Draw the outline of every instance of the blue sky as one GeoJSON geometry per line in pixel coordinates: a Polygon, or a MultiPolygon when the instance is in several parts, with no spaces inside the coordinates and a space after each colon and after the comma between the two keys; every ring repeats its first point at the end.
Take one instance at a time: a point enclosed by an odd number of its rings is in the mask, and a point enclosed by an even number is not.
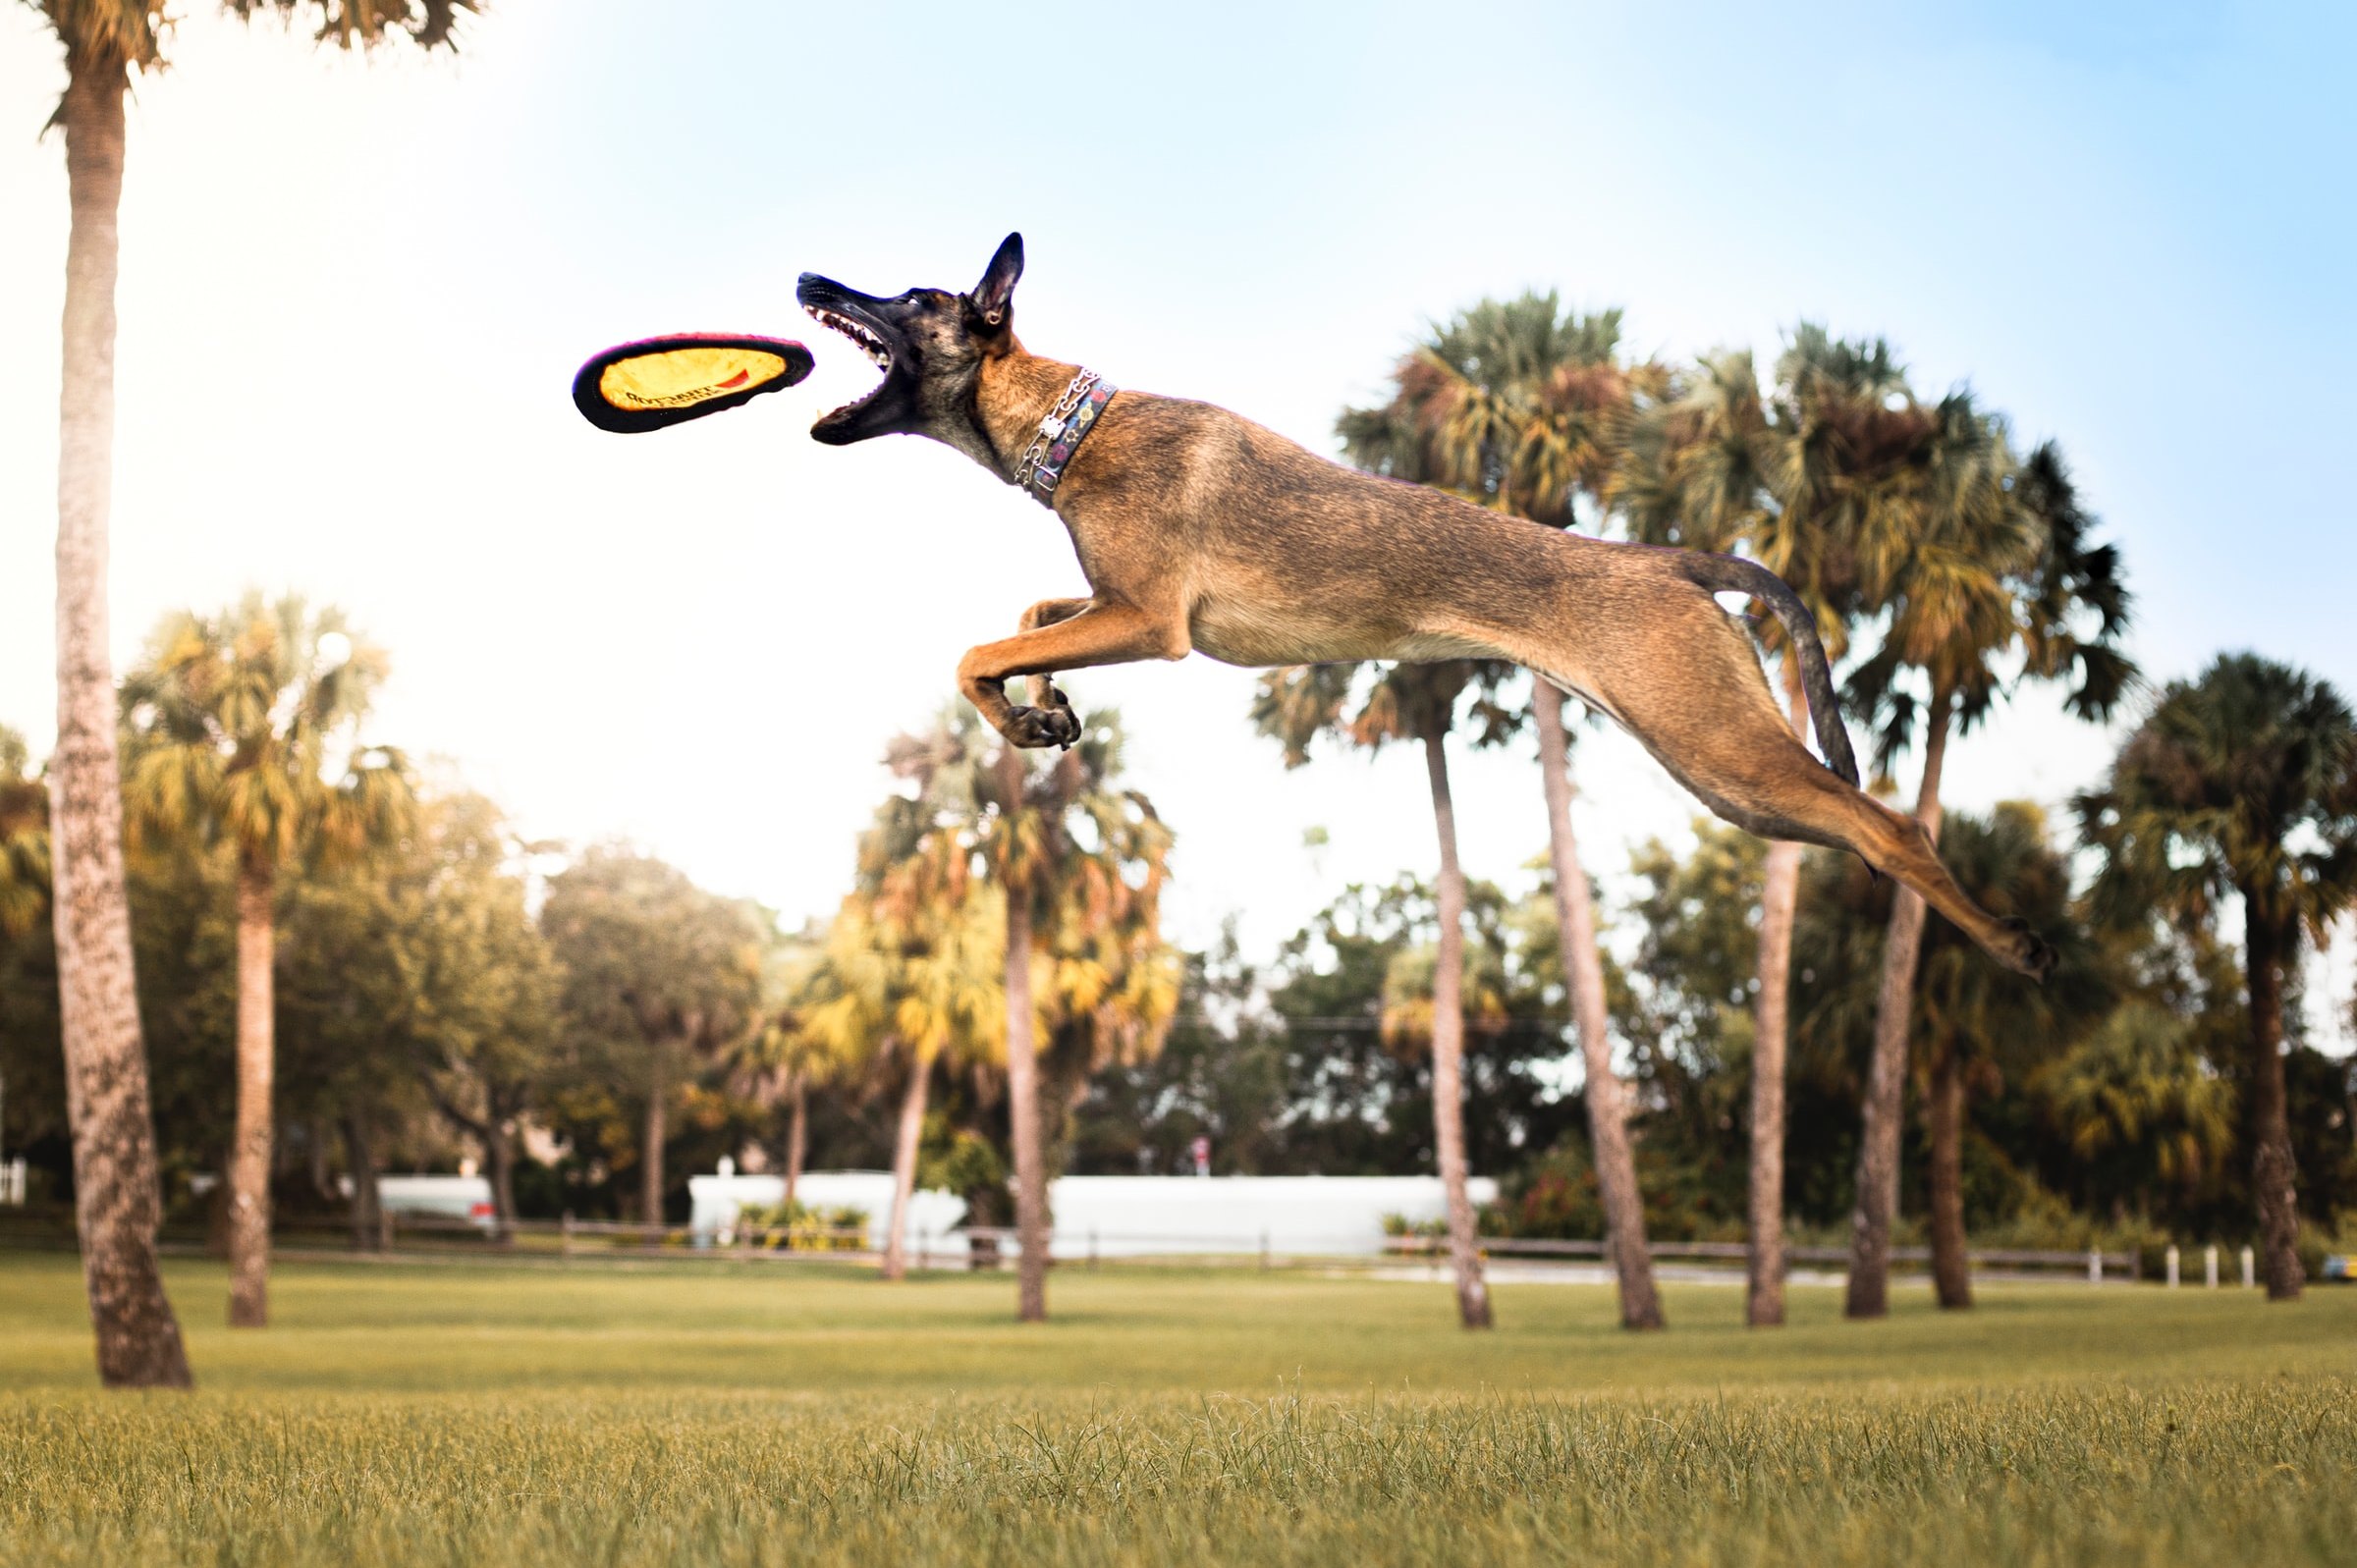
{"type": "MultiPolygon", "coordinates": [[[[271,27],[244,34],[192,3],[172,74],[139,85],[125,212],[116,597],[120,656],[166,608],[284,585],[343,604],[396,655],[382,731],[491,789],[531,831],[576,839],[626,833],[718,886],[803,915],[830,908],[849,875],[850,838],[881,789],[881,741],[948,698],[957,653],[1081,579],[1052,519],[947,452],[904,440],[827,452],[802,437],[807,415],[863,388],[868,370],[792,308],[791,280],[807,266],[872,289],[968,284],[1006,230],[1029,241],[1017,324],[1029,343],[1138,388],[1210,398],[1324,450],[1337,408],[1369,394],[1418,323],[1489,294],[1554,287],[1581,307],[1622,306],[1633,345],[1669,355],[1748,344],[1767,357],[1798,318],[1890,338],[1927,392],[1967,380],[2030,440],[2058,437],[2124,555],[2140,604],[2133,651],[2161,678],[2241,646],[2304,664],[2357,693],[2357,540],[2338,377],[2357,352],[2348,290],[2357,133],[2343,76],[2357,29],[2347,7],[1196,6],[1082,9],[507,0],[471,27],[462,58],[338,60],[271,27]],[[622,442],[582,426],[563,396],[572,366],[609,341],[695,326],[804,335],[821,356],[810,386],[701,425],[622,442]]],[[[1251,678],[1197,661],[1074,677],[1074,698],[1128,714],[1138,776],[1181,832],[1181,932],[1199,940],[1232,911],[1265,948],[1350,877],[1383,877],[1432,858],[1415,759],[1327,760],[1289,777],[1242,721],[1251,678]]],[[[65,228],[61,148],[38,137],[60,72],[33,11],[0,11],[0,344],[15,366],[0,404],[0,722],[47,734],[55,335],[65,228]]],[[[2113,742],[2033,695],[1956,751],[1948,793],[1966,807],[2019,794],[2056,803],[2096,775],[2113,742]]],[[[1581,742],[1581,833],[1607,882],[1637,839],[1680,831],[1696,808],[1629,744],[1602,734],[1581,742]]],[[[1518,751],[1464,761],[1468,866],[1512,884],[1545,842],[1534,770],[1518,751]]]]}

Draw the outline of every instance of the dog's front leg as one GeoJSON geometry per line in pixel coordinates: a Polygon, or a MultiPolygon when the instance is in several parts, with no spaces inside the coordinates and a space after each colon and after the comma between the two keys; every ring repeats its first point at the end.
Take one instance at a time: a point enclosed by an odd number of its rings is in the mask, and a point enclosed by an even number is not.
{"type": "Polygon", "coordinates": [[[1009,677],[1158,658],[1181,659],[1192,649],[1185,618],[1180,612],[1152,612],[1120,601],[1084,601],[1084,608],[1052,623],[971,649],[960,661],[958,676],[961,691],[989,723],[1014,745],[1026,748],[1070,744],[1079,734],[1078,721],[1067,707],[1016,706],[1006,696],[1005,683],[1009,677]]]}
{"type": "MultiPolygon", "coordinates": [[[[1092,598],[1060,598],[1040,601],[1024,612],[1018,622],[1018,632],[1030,632],[1070,620],[1091,608],[1096,601],[1092,598]]],[[[1041,672],[1030,676],[1029,688],[1032,706],[1043,709],[1061,708],[1069,709],[1069,703],[1056,687],[1054,672],[1041,672]]]]}

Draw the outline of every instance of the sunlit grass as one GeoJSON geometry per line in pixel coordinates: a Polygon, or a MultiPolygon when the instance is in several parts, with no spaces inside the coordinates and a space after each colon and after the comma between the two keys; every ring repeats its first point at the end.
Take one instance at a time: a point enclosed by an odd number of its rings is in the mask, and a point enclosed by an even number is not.
{"type": "Polygon", "coordinates": [[[1671,1335],[1620,1334],[1608,1292],[1588,1287],[1503,1287],[1500,1333],[1469,1337],[1450,1325],[1447,1288],[1262,1274],[1058,1273],[1051,1325],[1015,1326],[1008,1278],[933,1277],[897,1289],[850,1274],[327,1267],[282,1269],[272,1330],[231,1335],[219,1323],[223,1276],[201,1265],[172,1271],[202,1387],[193,1397],[97,1394],[71,1261],[0,1258],[0,1562],[321,1563],[968,1561],[1192,1563],[1573,1560],[1710,1563],[2347,1561],[2357,1534],[2357,1291],[2271,1309],[2250,1293],[2021,1286],[1957,1319],[1910,1296],[1888,1324],[1841,1325],[1833,1291],[1795,1291],[1796,1325],[1764,1335],[1734,1326],[1738,1293],[1701,1286],[1671,1294],[1671,1335]]]}

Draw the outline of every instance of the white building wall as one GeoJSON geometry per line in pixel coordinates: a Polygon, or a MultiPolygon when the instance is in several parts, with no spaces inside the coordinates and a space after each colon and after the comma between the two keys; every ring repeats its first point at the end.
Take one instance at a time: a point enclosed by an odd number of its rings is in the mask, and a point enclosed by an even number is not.
{"type": "MultiPolygon", "coordinates": [[[[1435,1176],[1318,1177],[1066,1176],[1051,1183],[1049,1196],[1057,1253],[1124,1256],[1254,1252],[1265,1243],[1275,1253],[1317,1256],[1372,1256],[1384,1250],[1384,1217],[1394,1214],[1422,1224],[1445,1216],[1445,1194],[1435,1176]]],[[[692,1228],[703,1237],[730,1226],[739,1208],[768,1208],[782,1201],[784,1184],[777,1174],[691,1175],[692,1228]]],[[[869,1245],[881,1248],[892,1193],[892,1176],[886,1171],[812,1171],[801,1176],[796,1198],[816,1208],[858,1207],[869,1213],[869,1245]]],[[[964,1201],[947,1192],[919,1191],[911,1202],[910,1242],[943,1235],[962,1221],[964,1201]]],[[[1495,1200],[1498,1185],[1491,1178],[1474,1178],[1467,1184],[1476,1205],[1495,1200]]],[[[961,1243],[932,1246],[945,1257],[963,1253],[961,1243]]]]}

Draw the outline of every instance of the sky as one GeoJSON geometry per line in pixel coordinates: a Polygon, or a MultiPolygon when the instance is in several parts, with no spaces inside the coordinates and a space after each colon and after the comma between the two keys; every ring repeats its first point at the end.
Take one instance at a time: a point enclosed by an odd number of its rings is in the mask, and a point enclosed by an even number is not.
{"type": "MultiPolygon", "coordinates": [[[[394,658],[372,731],[487,791],[531,835],[577,843],[623,837],[794,921],[830,910],[850,883],[853,837],[887,787],[882,745],[953,699],[956,660],[1040,598],[1086,592],[1061,526],[948,449],[906,438],[821,449],[806,422],[873,381],[863,359],[794,307],[793,279],[811,268],[872,291],[969,286],[1008,230],[1027,238],[1015,319],[1026,344],[1135,388],[1212,400],[1327,453],[1338,409],[1368,399],[1420,327],[1485,296],[1552,288],[1578,308],[1621,307],[1631,348],[1672,357],[1747,345],[1767,360],[1798,320],[1889,339],[1927,395],[1967,382],[2029,442],[2059,439],[2138,596],[2131,650],[2156,681],[2194,674],[2220,650],[2253,648],[2357,691],[2357,504],[2345,486],[2344,367],[2357,359],[2347,262],[2357,238],[2357,121],[2343,81],[2357,16],[2342,6],[1101,6],[1063,22],[1033,6],[806,6],[783,0],[497,0],[450,54],[343,58],[274,25],[241,29],[189,0],[167,73],[136,83],[123,218],[112,604],[119,665],[168,610],[224,605],[250,585],[337,604],[394,658]],[[566,396],[573,368],[610,342],[692,328],[799,336],[819,356],[808,383],[718,418],[627,439],[591,430],[566,396]]],[[[1289,775],[1245,719],[1254,676],[1199,658],[1069,676],[1074,702],[1123,710],[1132,778],[1177,829],[1174,934],[1200,943],[1234,918],[1248,952],[1267,953],[1347,882],[1428,871],[1436,856],[1419,758],[1325,754],[1289,775]]],[[[0,10],[0,718],[43,748],[53,730],[51,675],[57,334],[67,215],[61,143],[42,134],[64,73],[36,10],[0,10]]],[[[2064,719],[2053,694],[2029,693],[1950,751],[1950,807],[2065,799],[2098,778],[2120,733],[2064,719]]],[[[1683,836],[1700,808],[1621,735],[1594,730],[1576,747],[1582,854],[1612,892],[1634,844],[1683,836]]],[[[1456,759],[1464,859],[1471,874],[1524,889],[1546,835],[1529,741],[1456,759]]],[[[2357,961],[2344,940],[2315,985],[2345,1003],[2357,961]]]]}

